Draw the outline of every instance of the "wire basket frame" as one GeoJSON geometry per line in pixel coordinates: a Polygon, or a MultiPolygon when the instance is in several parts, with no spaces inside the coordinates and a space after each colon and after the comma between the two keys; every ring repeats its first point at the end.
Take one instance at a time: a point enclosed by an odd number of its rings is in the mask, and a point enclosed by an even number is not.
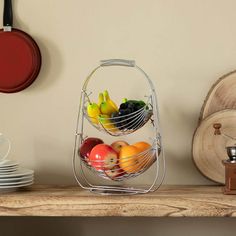
{"type": "Polygon", "coordinates": [[[161,185],[164,179],[165,173],[165,164],[164,151],[162,146],[161,133],[159,119],[159,112],[156,93],[152,81],[144,71],[134,63],[135,61],[119,59],[101,60],[100,65],[93,70],[86,79],[83,85],[80,97],[79,108],[75,135],[75,139],[72,164],[74,176],[78,184],[84,189],[86,189],[96,193],[105,194],[129,194],[146,193],[156,191],[161,185]],[[147,98],[146,106],[145,106],[134,112],[118,118],[109,118],[104,122],[106,125],[101,122],[94,124],[91,120],[86,111],[86,104],[88,103],[89,95],[87,92],[87,85],[96,71],[107,66],[126,66],[135,68],[142,73],[147,81],[150,88],[150,94],[147,98]],[[96,168],[92,167],[88,161],[78,156],[78,151],[80,146],[86,137],[84,133],[84,121],[86,120],[98,130],[113,136],[120,136],[130,134],[141,128],[150,120],[152,122],[154,130],[154,135],[152,145],[144,151],[132,157],[139,161],[135,164],[129,162],[131,157],[126,157],[128,158],[122,161],[126,162],[126,172],[118,164],[114,164],[115,173],[112,173],[111,170],[104,168],[104,164],[96,163],[92,163],[96,168]],[[124,180],[136,177],[143,173],[152,166],[155,166],[155,175],[151,184],[139,187],[123,185],[124,180]],[[103,184],[99,185],[91,182],[85,173],[88,169],[102,178],[112,182],[119,183],[119,185],[113,184],[103,184]],[[79,158],[79,165],[77,165],[77,161],[79,158]]]}
{"type": "Polygon", "coordinates": [[[120,115],[116,117],[103,118],[99,121],[96,123],[93,122],[94,118],[88,115],[86,109],[87,106],[89,101],[89,96],[84,90],[83,92],[85,95],[85,100],[82,112],[83,112],[84,117],[88,120],[90,124],[100,131],[107,133],[113,136],[121,136],[133,133],[134,132],[144,126],[148,121],[151,117],[153,113],[152,110],[153,105],[151,103],[151,96],[149,96],[147,100],[146,105],[142,107],[136,111],[124,115],[120,115]]]}

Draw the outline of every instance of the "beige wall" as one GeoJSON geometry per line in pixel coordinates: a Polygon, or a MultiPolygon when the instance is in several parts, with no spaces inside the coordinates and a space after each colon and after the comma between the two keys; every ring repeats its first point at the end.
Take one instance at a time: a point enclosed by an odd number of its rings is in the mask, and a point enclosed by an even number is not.
{"type": "MultiPolygon", "coordinates": [[[[164,141],[167,161],[167,173],[165,184],[213,184],[199,173],[194,166],[191,157],[191,139],[196,126],[201,106],[208,90],[218,77],[235,69],[236,55],[236,13],[236,1],[232,0],[175,0],[122,0],[118,1],[112,0],[43,0],[14,0],[15,26],[28,32],[36,39],[42,52],[43,60],[43,66],[40,75],[31,87],[19,93],[13,94],[0,94],[0,130],[12,140],[13,147],[10,158],[17,160],[23,165],[35,170],[37,183],[75,184],[71,169],[71,160],[78,103],[82,82],[91,69],[96,66],[100,59],[115,58],[135,59],[138,65],[142,66],[152,79],[158,92],[164,141]]],[[[122,86],[125,90],[116,92],[111,90],[115,99],[121,99],[124,95],[136,96],[140,93],[128,90],[134,85],[124,82],[122,86]]],[[[111,74],[109,81],[111,86],[117,83],[117,75],[111,74]]],[[[107,88],[107,84],[99,84],[103,89],[107,88]]],[[[87,132],[94,132],[91,128],[87,132]]]]}

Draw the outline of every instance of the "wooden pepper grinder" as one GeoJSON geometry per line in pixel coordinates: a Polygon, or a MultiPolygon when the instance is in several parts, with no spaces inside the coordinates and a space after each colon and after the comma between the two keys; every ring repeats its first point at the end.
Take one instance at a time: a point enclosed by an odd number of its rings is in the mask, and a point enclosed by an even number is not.
{"type": "MultiPolygon", "coordinates": [[[[227,153],[229,158],[227,160],[223,160],[222,162],[225,167],[225,185],[223,189],[223,193],[226,194],[236,194],[236,142],[235,145],[231,146],[226,146],[227,153]]],[[[236,139],[226,134],[221,133],[220,127],[221,129],[222,125],[219,123],[214,123],[213,126],[215,130],[214,135],[221,135],[224,137],[235,141],[236,139]]]]}

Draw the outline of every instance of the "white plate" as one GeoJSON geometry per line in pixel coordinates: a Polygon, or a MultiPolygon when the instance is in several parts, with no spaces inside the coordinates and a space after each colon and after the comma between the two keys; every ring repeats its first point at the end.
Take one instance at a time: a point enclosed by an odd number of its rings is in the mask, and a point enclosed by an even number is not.
{"type": "Polygon", "coordinates": [[[0,171],[14,170],[18,169],[17,165],[16,167],[4,168],[0,169],[0,171]]]}
{"type": "Polygon", "coordinates": [[[21,177],[10,178],[6,178],[0,179],[0,183],[9,182],[15,182],[28,179],[32,179],[35,177],[33,175],[30,175],[21,177]]]}
{"type": "Polygon", "coordinates": [[[12,160],[6,159],[2,161],[0,161],[0,165],[3,165],[14,164],[17,162],[12,160]]]}
{"type": "Polygon", "coordinates": [[[19,167],[17,166],[10,166],[12,167],[8,167],[0,168],[0,172],[2,170],[14,169],[19,167]]]}
{"type": "Polygon", "coordinates": [[[4,168],[8,168],[12,167],[17,166],[20,164],[18,163],[14,162],[16,163],[8,164],[1,164],[0,162],[0,169],[4,168]]]}
{"type": "Polygon", "coordinates": [[[13,166],[15,167],[8,168],[0,169],[0,173],[2,171],[12,170],[16,170],[20,168],[17,166],[13,166]]]}
{"type": "MultiPolygon", "coordinates": [[[[10,189],[8,190],[12,189],[16,188],[16,189],[20,187],[23,187],[31,185],[35,182],[32,181],[24,184],[23,184],[8,186],[0,186],[0,190],[1,189],[0,191],[4,190],[7,190],[10,189]]],[[[6,191],[2,191],[4,192],[6,191]]]]}
{"type": "Polygon", "coordinates": [[[20,169],[12,173],[6,174],[0,174],[0,179],[3,178],[8,178],[15,177],[26,176],[31,175],[35,172],[32,170],[26,169],[20,168],[20,169]]]}
{"type": "Polygon", "coordinates": [[[10,173],[18,170],[18,168],[11,168],[13,169],[0,170],[0,176],[2,174],[6,174],[4,173],[8,174],[10,171],[10,173]]]}
{"type": "Polygon", "coordinates": [[[28,183],[33,181],[33,179],[29,179],[27,180],[23,180],[18,182],[16,181],[17,182],[4,183],[0,183],[0,186],[7,186],[18,185],[28,183]]]}
{"type": "Polygon", "coordinates": [[[14,161],[10,161],[8,160],[5,162],[6,161],[0,162],[0,168],[5,168],[10,167],[17,166],[20,164],[14,161]]]}
{"type": "Polygon", "coordinates": [[[22,178],[27,178],[28,176],[28,178],[34,175],[32,174],[28,174],[30,175],[25,175],[21,176],[23,175],[19,176],[15,176],[11,177],[10,175],[5,175],[5,177],[0,177],[0,180],[4,181],[6,179],[10,179],[19,178],[17,177],[22,178]]]}
{"type": "Polygon", "coordinates": [[[13,166],[8,166],[0,167],[0,171],[1,170],[12,168],[18,168],[20,166],[18,165],[11,165],[13,166]]]}

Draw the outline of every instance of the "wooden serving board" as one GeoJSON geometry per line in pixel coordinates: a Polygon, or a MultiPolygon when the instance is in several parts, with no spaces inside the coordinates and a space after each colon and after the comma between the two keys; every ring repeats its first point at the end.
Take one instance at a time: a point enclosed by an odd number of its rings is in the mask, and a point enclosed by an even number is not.
{"type": "Polygon", "coordinates": [[[203,120],[204,119],[208,116],[218,111],[226,109],[236,109],[236,70],[225,75],[219,79],[217,81],[211,88],[204,102],[203,106],[201,110],[199,121],[203,120]]]}
{"type": "Polygon", "coordinates": [[[203,175],[216,182],[221,183],[225,183],[225,170],[223,165],[222,160],[228,159],[227,153],[225,147],[235,145],[235,141],[227,139],[221,135],[214,135],[213,123],[221,123],[222,125],[221,132],[236,138],[236,110],[227,109],[215,113],[211,115],[204,119],[196,130],[193,137],[192,151],[193,159],[197,167],[203,175]]]}

